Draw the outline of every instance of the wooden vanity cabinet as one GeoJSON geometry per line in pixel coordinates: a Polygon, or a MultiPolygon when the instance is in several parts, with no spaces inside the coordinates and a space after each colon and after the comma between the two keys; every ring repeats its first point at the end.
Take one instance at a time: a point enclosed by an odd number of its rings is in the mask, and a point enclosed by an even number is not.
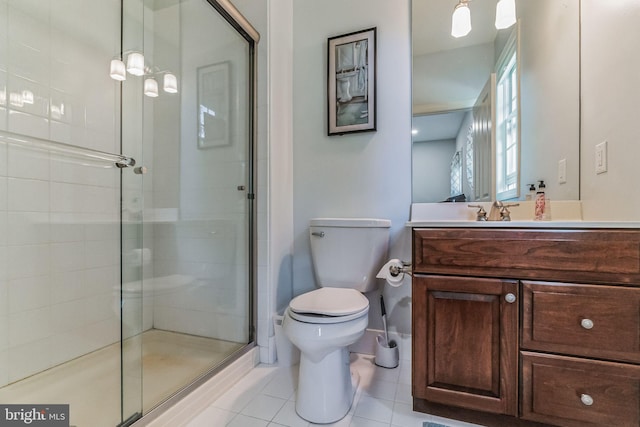
{"type": "Polygon", "coordinates": [[[518,313],[517,306],[518,282],[513,280],[422,275],[414,277],[413,307],[426,307],[426,310],[416,310],[413,325],[415,358],[426,363],[415,363],[414,368],[414,397],[438,403],[503,414],[517,415],[517,363],[518,359],[517,330],[518,313]]]}
{"type": "Polygon", "coordinates": [[[415,228],[413,232],[413,358],[412,388],[415,409],[490,426],[533,426],[594,427],[599,426],[640,427],[640,230],[581,230],[490,228],[415,228]]]}

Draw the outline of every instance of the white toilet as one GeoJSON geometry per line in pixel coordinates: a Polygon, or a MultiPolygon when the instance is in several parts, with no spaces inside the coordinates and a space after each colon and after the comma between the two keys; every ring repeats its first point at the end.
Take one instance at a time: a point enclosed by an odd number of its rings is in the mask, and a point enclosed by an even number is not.
{"type": "Polygon", "coordinates": [[[369,302],[363,293],[376,289],[376,273],[386,259],[388,246],[390,221],[381,219],[355,218],[320,218],[311,220],[310,225],[311,254],[317,283],[320,288],[295,297],[285,312],[283,323],[283,331],[289,339],[301,352],[296,403],[296,412],[303,418],[313,423],[323,424],[338,421],[347,414],[352,404],[355,388],[351,377],[357,383],[357,373],[351,373],[347,347],[355,342],[363,335],[368,323],[369,302]]]}

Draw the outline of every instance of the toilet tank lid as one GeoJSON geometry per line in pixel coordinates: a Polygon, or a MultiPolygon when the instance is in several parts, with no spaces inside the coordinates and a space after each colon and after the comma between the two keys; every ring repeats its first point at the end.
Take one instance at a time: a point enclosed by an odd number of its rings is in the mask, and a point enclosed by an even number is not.
{"type": "Polygon", "coordinates": [[[310,220],[310,226],[331,227],[356,227],[379,228],[389,228],[391,225],[391,221],[387,219],[365,218],[314,218],[310,220]]]}

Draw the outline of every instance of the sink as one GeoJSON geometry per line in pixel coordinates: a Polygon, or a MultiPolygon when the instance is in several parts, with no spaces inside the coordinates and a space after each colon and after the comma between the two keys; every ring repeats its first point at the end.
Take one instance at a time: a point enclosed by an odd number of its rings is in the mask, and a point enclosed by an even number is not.
{"type": "MultiPolygon", "coordinates": [[[[490,213],[492,204],[491,202],[477,202],[465,203],[415,203],[411,205],[411,214],[409,223],[432,222],[438,222],[442,221],[449,222],[476,222],[476,216],[477,208],[471,208],[467,205],[471,204],[483,206],[486,211],[490,213]]],[[[552,222],[582,221],[582,206],[580,201],[576,200],[570,200],[566,201],[550,201],[552,222]]],[[[534,211],[534,201],[518,201],[519,206],[514,206],[509,208],[511,215],[511,222],[524,222],[539,223],[542,221],[533,221],[534,211]]],[[[503,223],[500,221],[488,221],[481,223],[487,225],[493,223],[503,223]]],[[[542,223],[549,223],[549,220],[542,223]]],[[[507,227],[510,222],[506,222],[507,227]]]]}

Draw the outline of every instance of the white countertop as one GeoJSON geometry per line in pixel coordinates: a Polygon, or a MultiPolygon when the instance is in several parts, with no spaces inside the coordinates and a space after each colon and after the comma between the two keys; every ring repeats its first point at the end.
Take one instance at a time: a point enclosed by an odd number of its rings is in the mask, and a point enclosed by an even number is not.
{"type": "Polygon", "coordinates": [[[575,229],[604,228],[611,229],[620,228],[629,229],[640,228],[640,222],[622,221],[483,221],[461,220],[425,220],[421,221],[407,221],[404,226],[415,228],[482,228],[542,228],[575,229]]]}
{"type": "MultiPolygon", "coordinates": [[[[477,208],[470,208],[468,203],[412,203],[410,220],[404,224],[411,228],[420,227],[497,228],[552,228],[563,229],[614,228],[631,229],[640,228],[640,221],[592,221],[583,219],[581,201],[551,201],[551,221],[532,221],[534,207],[532,201],[518,201],[519,205],[510,208],[512,221],[476,221],[476,214],[477,208]]],[[[483,205],[488,215],[491,208],[491,202],[472,203],[483,205]]]]}

